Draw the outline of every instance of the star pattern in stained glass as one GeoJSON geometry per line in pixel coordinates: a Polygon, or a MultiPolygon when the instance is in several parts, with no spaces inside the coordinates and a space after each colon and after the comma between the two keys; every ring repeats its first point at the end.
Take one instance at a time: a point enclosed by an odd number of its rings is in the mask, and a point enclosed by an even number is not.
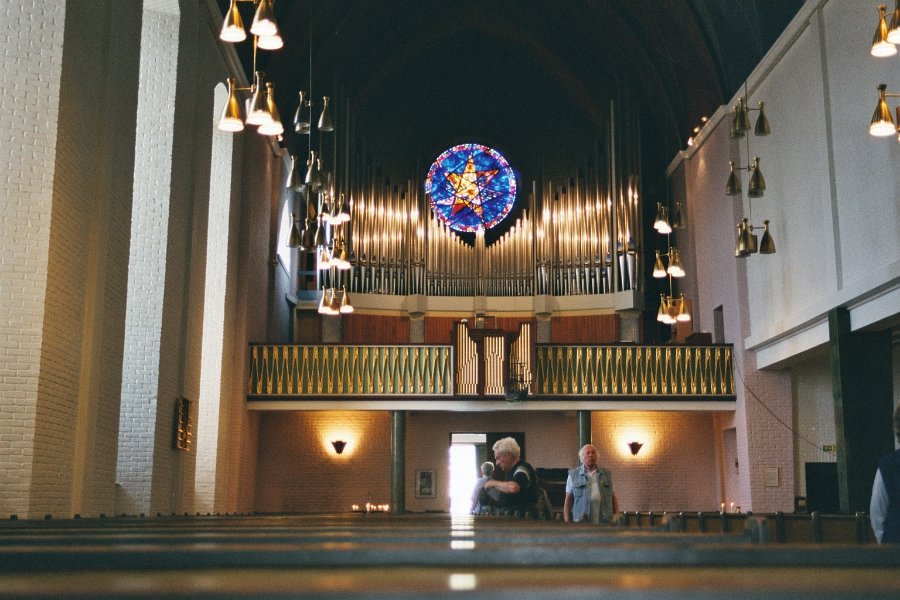
{"type": "Polygon", "coordinates": [[[504,156],[494,149],[478,144],[462,144],[444,151],[433,163],[426,178],[425,192],[436,215],[455,231],[471,232],[494,227],[508,215],[515,201],[516,193],[516,177],[504,156]]]}

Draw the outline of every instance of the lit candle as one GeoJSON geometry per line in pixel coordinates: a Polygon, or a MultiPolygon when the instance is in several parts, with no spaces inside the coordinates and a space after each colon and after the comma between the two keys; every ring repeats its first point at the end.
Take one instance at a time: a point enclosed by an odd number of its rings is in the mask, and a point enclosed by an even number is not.
{"type": "Polygon", "coordinates": [[[721,505],[721,512],[724,512],[725,510],[725,502],[722,502],[721,505]]]}
{"type": "Polygon", "coordinates": [[[731,502],[730,505],[731,512],[734,512],[734,502],[731,502]]]}

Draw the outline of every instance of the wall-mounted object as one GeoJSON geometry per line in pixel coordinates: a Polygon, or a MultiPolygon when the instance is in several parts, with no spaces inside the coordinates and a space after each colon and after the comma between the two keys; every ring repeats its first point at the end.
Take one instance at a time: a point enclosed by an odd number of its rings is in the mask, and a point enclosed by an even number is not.
{"type": "Polygon", "coordinates": [[[336,440],[331,442],[336,454],[341,455],[348,443],[342,440],[336,440]]]}
{"type": "Polygon", "coordinates": [[[629,443],[628,442],[628,446],[632,455],[635,456],[638,454],[643,445],[641,442],[633,441],[629,443]]]}
{"type": "Polygon", "coordinates": [[[192,432],[191,401],[183,397],[176,400],[174,418],[174,432],[173,447],[178,450],[183,451],[190,451],[192,432]]]}

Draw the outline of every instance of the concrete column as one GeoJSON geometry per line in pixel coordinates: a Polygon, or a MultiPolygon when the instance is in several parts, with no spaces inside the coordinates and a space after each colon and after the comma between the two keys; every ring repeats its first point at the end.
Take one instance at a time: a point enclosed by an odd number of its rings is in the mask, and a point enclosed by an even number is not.
{"type": "Polygon", "coordinates": [[[392,411],[391,435],[392,443],[391,460],[391,512],[397,514],[405,513],[405,438],[406,416],[405,411],[392,411]]]}
{"type": "Polygon", "coordinates": [[[578,446],[579,450],[586,444],[592,443],[591,426],[591,411],[585,410],[579,410],[577,413],[577,418],[578,446]]]}
{"type": "Polygon", "coordinates": [[[831,367],[835,408],[838,478],[841,513],[868,511],[873,477],[877,467],[878,457],[894,450],[892,422],[893,397],[891,332],[851,332],[850,314],[844,307],[829,311],[829,325],[831,344],[831,367]]]}

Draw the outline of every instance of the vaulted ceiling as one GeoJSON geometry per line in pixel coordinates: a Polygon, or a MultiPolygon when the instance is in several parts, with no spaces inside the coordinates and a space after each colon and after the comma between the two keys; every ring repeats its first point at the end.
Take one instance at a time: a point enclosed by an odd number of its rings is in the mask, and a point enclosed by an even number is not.
{"type": "MultiPolygon", "coordinates": [[[[804,2],[800,0],[455,0],[446,3],[432,0],[276,0],[275,13],[286,45],[279,52],[258,52],[258,65],[276,85],[277,101],[288,131],[298,89],[311,90],[313,97],[338,96],[350,104],[354,133],[365,140],[367,150],[386,173],[425,170],[437,154],[454,143],[476,141],[496,147],[526,167],[586,157],[605,129],[610,99],[623,89],[638,99],[644,132],[646,171],[667,163],[701,119],[729,100],[804,2]]],[[[250,43],[237,48],[247,70],[251,71],[250,43]]],[[[247,25],[252,17],[252,4],[240,3],[247,25]]],[[[229,0],[218,0],[224,12],[229,0]]],[[[295,143],[287,133],[284,144],[295,143]]]]}

